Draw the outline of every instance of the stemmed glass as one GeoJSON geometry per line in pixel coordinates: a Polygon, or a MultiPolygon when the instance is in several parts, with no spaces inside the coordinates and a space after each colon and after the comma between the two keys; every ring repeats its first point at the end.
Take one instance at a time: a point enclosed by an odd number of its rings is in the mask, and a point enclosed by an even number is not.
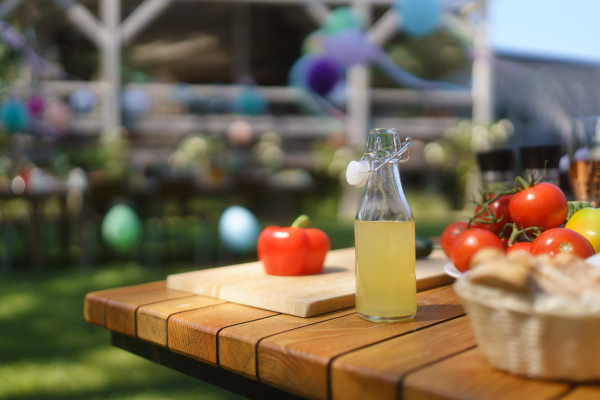
{"type": "Polygon", "coordinates": [[[570,163],[569,174],[570,182],[573,194],[576,200],[587,201],[592,202],[596,207],[600,202],[600,116],[592,116],[588,117],[582,117],[573,119],[572,128],[568,144],[568,152],[570,163]]]}

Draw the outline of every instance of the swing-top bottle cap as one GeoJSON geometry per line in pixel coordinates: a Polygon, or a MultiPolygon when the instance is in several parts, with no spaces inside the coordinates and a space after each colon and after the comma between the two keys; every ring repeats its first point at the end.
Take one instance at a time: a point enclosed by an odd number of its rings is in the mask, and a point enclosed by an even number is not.
{"type": "Polygon", "coordinates": [[[395,129],[374,129],[370,131],[364,155],[360,161],[351,161],[347,167],[346,178],[349,184],[361,187],[366,184],[370,172],[375,172],[388,163],[394,161],[400,163],[406,162],[410,157],[410,148],[412,144],[412,138],[408,137],[402,143],[395,129]],[[372,163],[376,163],[377,167],[372,167],[372,163]],[[387,142],[382,144],[382,139],[387,142]],[[401,157],[406,153],[406,158],[401,157]]]}
{"type": "Polygon", "coordinates": [[[369,173],[369,164],[365,159],[360,161],[351,161],[347,167],[346,176],[347,181],[350,185],[354,185],[360,187],[364,186],[367,181],[369,173]]]}

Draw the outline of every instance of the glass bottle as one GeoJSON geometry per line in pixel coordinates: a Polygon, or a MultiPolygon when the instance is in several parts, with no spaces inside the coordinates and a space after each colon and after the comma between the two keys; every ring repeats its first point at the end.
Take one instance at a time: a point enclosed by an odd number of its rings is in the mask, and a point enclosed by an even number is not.
{"type": "Polygon", "coordinates": [[[412,141],[409,137],[403,145],[396,129],[384,129],[378,128],[369,131],[364,155],[361,162],[367,161],[369,168],[366,183],[364,198],[357,212],[355,220],[356,284],[356,308],[359,316],[366,320],[377,322],[397,322],[413,318],[416,313],[415,236],[415,227],[412,212],[406,200],[401,183],[399,164],[408,160],[410,152],[403,159],[403,154],[409,150],[412,141]]]}

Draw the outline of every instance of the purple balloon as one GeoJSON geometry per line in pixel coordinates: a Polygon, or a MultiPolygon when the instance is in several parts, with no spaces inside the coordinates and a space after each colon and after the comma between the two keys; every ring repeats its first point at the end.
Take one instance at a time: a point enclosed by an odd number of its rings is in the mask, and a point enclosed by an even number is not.
{"type": "Polygon", "coordinates": [[[337,63],[341,66],[346,67],[357,64],[368,62],[372,57],[375,45],[370,42],[366,37],[364,33],[357,29],[347,29],[328,36],[323,39],[323,46],[328,57],[337,63]]]}
{"type": "Polygon", "coordinates": [[[335,85],[339,78],[339,66],[335,62],[328,58],[324,57],[320,57],[313,60],[307,68],[307,72],[306,81],[309,88],[316,93],[322,96],[326,95],[335,85]]]}
{"type": "Polygon", "coordinates": [[[27,100],[26,105],[28,109],[32,115],[39,116],[42,112],[44,110],[45,104],[44,98],[40,95],[36,94],[34,94],[27,100]]]}

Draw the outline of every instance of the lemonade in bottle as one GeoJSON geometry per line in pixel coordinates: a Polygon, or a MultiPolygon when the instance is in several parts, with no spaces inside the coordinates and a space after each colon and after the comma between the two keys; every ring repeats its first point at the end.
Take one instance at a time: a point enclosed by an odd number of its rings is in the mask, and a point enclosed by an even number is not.
{"type": "Polygon", "coordinates": [[[395,129],[374,129],[369,132],[365,153],[360,165],[354,165],[357,171],[352,172],[350,165],[347,176],[349,182],[353,184],[366,182],[365,195],[356,215],[355,226],[356,271],[356,307],[358,315],[364,319],[376,322],[397,322],[413,318],[416,314],[415,231],[413,215],[404,195],[400,179],[399,164],[408,160],[408,150],[412,144],[409,137],[403,145],[395,129]]]}

